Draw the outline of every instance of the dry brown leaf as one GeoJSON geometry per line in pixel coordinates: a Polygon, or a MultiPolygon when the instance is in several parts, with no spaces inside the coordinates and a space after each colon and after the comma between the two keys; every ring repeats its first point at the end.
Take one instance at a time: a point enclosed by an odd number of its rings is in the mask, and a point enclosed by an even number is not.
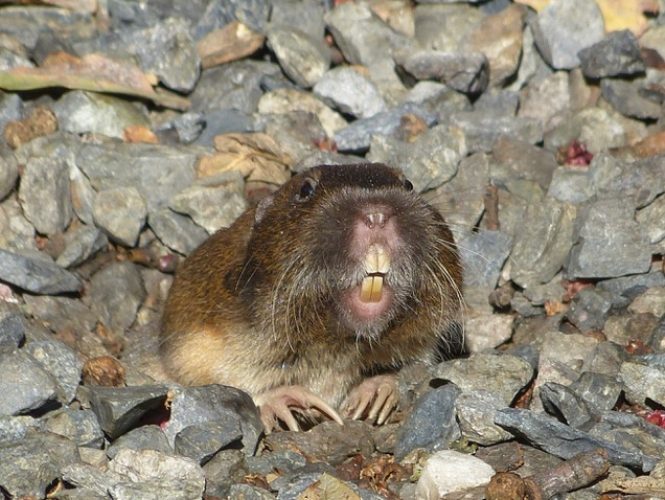
{"type": "Polygon", "coordinates": [[[99,54],[89,54],[80,58],[63,52],[48,55],[40,68],[17,67],[7,71],[0,71],[0,90],[21,91],[55,87],[130,95],[149,99],[162,106],[182,110],[187,110],[190,104],[188,100],[177,95],[160,89],[153,89],[152,85],[156,83],[154,76],[143,73],[136,65],[115,61],[99,54]]]}
{"type": "Polygon", "coordinates": [[[201,157],[197,166],[197,173],[199,177],[210,177],[230,172],[239,172],[248,182],[253,181],[277,185],[281,185],[290,178],[289,166],[292,162],[291,158],[283,153],[275,141],[268,135],[262,133],[234,134],[217,135],[214,140],[215,149],[219,152],[211,155],[201,157]]]}
{"type": "Polygon", "coordinates": [[[129,143],[139,143],[156,144],[160,142],[157,137],[148,127],[141,125],[130,125],[123,130],[124,140],[129,143]]]}
{"type": "Polygon", "coordinates": [[[12,121],[8,122],[4,131],[4,137],[7,143],[11,148],[16,149],[21,145],[31,141],[35,138],[51,134],[57,131],[58,127],[57,119],[51,110],[41,106],[33,109],[29,116],[22,120],[12,121]]]}
{"type": "Polygon", "coordinates": [[[202,68],[207,68],[240,59],[250,55],[263,46],[265,39],[263,35],[252,31],[249,27],[238,21],[234,21],[219,29],[215,30],[209,33],[197,43],[197,51],[201,60],[202,68]]]}

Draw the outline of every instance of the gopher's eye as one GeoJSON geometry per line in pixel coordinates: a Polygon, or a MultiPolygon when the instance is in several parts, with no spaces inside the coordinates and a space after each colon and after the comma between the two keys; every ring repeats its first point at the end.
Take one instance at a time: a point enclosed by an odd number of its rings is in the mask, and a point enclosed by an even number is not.
{"type": "Polygon", "coordinates": [[[405,179],[404,182],[404,188],[408,191],[412,191],[414,187],[412,183],[407,179],[405,179]]]}
{"type": "Polygon", "coordinates": [[[315,192],[316,184],[312,179],[305,179],[302,184],[299,193],[295,197],[296,202],[305,202],[311,199],[315,192]]]}

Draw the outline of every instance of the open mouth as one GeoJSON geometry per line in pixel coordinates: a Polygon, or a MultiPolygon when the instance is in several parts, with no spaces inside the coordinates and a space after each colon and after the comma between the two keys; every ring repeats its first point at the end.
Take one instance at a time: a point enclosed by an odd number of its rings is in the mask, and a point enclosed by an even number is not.
{"type": "Polygon", "coordinates": [[[369,247],[363,263],[364,269],[367,274],[362,280],[359,297],[361,302],[368,303],[380,303],[383,296],[384,286],[384,279],[386,274],[390,268],[390,255],[384,246],[379,244],[372,244],[369,247]]]}

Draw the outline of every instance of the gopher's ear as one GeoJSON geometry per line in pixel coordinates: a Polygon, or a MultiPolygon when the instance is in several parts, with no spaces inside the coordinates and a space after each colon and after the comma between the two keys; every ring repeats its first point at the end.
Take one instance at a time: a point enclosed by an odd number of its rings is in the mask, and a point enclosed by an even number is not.
{"type": "Polygon", "coordinates": [[[263,219],[269,207],[273,204],[274,200],[274,195],[268,195],[260,200],[257,205],[255,209],[255,216],[254,225],[260,223],[263,219]]]}

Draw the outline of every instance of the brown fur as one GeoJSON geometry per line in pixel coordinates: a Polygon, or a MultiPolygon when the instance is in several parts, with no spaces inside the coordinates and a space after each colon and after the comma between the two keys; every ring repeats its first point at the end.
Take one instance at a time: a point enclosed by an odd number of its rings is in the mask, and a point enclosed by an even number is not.
{"type": "Polygon", "coordinates": [[[381,164],[354,166],[321,166],[294,177],[266,202],[242,215],[230,228],[218,231],[188,257],[177,273],[167,301],[162,324],[160,353],[167,372],[181,383],[191,385],[218,383],[242,388],[254,396],[282,385],[302,385],[336,407],[350,390],[366,376],[385,371],[395,371],[408,363],[432,361],[438,342],[453,321],[459,320],[461,272],[451,233],[440,215],[416,194],[406,192],[402,174],[381,164]],[[339,318],[334,303],[345,283],[357,283],[357,270],[347,253],[350,223],[359,204],[380,203],[394,206],[401,235],[408,245],[403,254],[393,259],[403,264],[395,279],[404,285],[403,301],[384,330],[367,335],[354,333],[339,318]],[[313,199],[303,202],[296,201],[306,178],[317,182],[313,199]]]}

